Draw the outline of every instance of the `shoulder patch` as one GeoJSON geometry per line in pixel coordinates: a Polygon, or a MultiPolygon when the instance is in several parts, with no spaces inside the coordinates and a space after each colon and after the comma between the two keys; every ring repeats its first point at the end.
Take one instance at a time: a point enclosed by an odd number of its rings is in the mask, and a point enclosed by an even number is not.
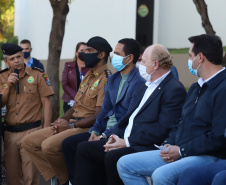
{"type": "Polygon", "coordinates": [[[43,76],[46,82],[46,84],[50,86],[51,84],[49,78],[47,74],[43,74],[42,76],[43,76]]]}
{"type": "Polygon", "coordinates": [[[112,74],[110,70],[106,69],[108,70],[104,70],[105,72],[106,77],[107,79],[110,75],[111,77],[111,73],[112,74]]]}
{"type": "Polygon", "coordinates": [[[0,71],[0,74],[9,70],[9,68],[7,68],[5,69],[0,71]]]}
{"type": "Polygon", "coordinates": [[[44,71],[41,69],[37,67],[31,67],[32,69],[37,70],[43,73],[44,71]]]}

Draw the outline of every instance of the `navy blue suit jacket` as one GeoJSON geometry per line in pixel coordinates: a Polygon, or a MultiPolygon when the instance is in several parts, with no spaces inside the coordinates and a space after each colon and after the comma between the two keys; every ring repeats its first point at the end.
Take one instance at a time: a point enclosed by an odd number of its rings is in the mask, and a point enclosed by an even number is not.
{"type": "Polygon", "coordinates": [[[140,75],[138,70],[135,66],[132,71],[130,73],[124,85],[123,89],[117,102],[116,104],[116,102],[118,91],[121,79],[121,75],[119,71],[109,77],[105,89],[105,95],[102,106],[101,111],[97,117],[96,121],[94,125],[90,130],[91,131],[95,131],[101,133],[99,134],[103,133],[107,136],[109,136],[116,125],[115,126],[111,128],[106,130],[107,123],[109,116],[113,115],[114,112],[116,119],[118,123],[123,116],[124,116],[131,105],[133,105],[135,97],[136,97],[137,91],[141,85],[142,85],[146,82],[144,80],[140,75]]]}
{"type": "Polygon", "coordinates": [[[198,83],[194,83],[189,89],[187,98],[183,106],[181,120],[178,126],[173,129],[170,133],[170,137],[165,140],[164,144],[170,144],[179,146],[182,157],[194,156],[203,155],[212,155],[221,158],[226,158],[226,140],[224,136],[224,132],[226,127],[226,99],[225,95],[226,89],[226,69],[215,76],[207,82],[201,88],[198,83]]]}
{"type": "MultiPolygon", "coordinates": [[[[178,121],[181,114],[182,107],[186,97],[186,92],[184,86],[172,75],[171,71],[154,91],[148,99],[134,118],[133,125],[130,136],[128,138],[129,143],[131,147],[137,151],[151,150],[156,149],[153,144],[161,144],[168,136],[170,131],[175,124],[178,124],[178,121]]],[[[113,132],[113,134],[117,135],[121,138],[124,138],[124,133],[129,121],[131,115],[139,105],[147,88],[146,84],[142,86],[137,94],[137,96],[133,106],[124,117],[117,126],[113,132]]]]}

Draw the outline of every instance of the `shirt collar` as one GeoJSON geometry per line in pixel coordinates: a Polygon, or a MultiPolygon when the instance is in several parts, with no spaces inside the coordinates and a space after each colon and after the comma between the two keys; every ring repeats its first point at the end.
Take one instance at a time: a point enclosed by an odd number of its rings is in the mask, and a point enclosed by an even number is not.
{"type": "Polygon", "coordinates": [[[95,74],[93,75],[97,76],[101,75],[104,71],[104,70],[108,69],[107,66],[107,64],[106,64],[102,66],[101,67],[94,71],[93,71],[92,67],[89,72],[91,74],[95,74]]]}
{"type": "Polygon", "coordinates": [[[33,63],[33,58],[31,57],[27,63],[27,66],[30,67],[31,67],[31,66],[33,63]]]}
{"type": "Polygon", "coordinates": [[[164,75],[152,82],[148,82],[148,81],[144,84],[148,87],[155,85],[158,86],[170,72],[169,70],[168,72],[164,74],[164,75]]]}
{"type": "Polygon", "coordinates": [[[205,80],[202,80],[204,79],[200,77],[198,80],[198,84],[199,84],[201,88],[205,82],[206,83],[216,76],[218,73],[222,72],[225,68],[224,66],[222,69],[217,72],[209,78],[205,80]]]}

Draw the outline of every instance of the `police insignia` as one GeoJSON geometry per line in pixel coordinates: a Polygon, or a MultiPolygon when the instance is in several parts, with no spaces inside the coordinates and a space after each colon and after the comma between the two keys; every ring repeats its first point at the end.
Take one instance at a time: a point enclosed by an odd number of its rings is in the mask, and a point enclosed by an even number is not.
{"type": "Polygon", "coordinates": [[[3,87],[4,88],[8,85],[6,84],[4,84],[3,87]]]}
{"type": "Polygon", "coordinates": [[[106,86],[107,81],[104,81],[103,83],[105,88],[106,86]]]}
{"type": "Polygon", "coordinates": [[[49,78],[47,74],[43,74],[42,76],[43,76],[46,82],[46,84],[50,86],[51,84],[49,78]]]}
{"type": "Polygon", "coordinates": [[[85,87],[86,84],[84,82],[81,86],[81,87],[85,87]]]}
{"type": "Polygon", "coordinates": [[[88,89],[95,91],[97,90],[93,87],[91,87],[88,89]]]}
{"type": "Polygon", "coordinates": [[[34,82],[34,78],[31,76],[27,79],[28,83],[33,83],[34,82]]]}
{"type": "Polygon", "coordinates": [[[93,86],[96,87],[98,85],[99,81],[98,79],[94,84],[93,86]]]}

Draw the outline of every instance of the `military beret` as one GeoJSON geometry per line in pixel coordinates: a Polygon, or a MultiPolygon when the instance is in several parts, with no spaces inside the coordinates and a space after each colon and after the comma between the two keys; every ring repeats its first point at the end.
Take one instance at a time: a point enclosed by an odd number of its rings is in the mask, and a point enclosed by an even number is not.
{"type": "Polygon", "coordinates": [[[15,44],[9,43],[4,43],[6,44],[2,44],[2,51],[4,55],[13,55],[20,51],[24,50],[19,46],[15,44]]]}
{"type": "Polygon", "coordinates": [[[107,53],[105,54],[109,54],[112,50],[112,47],[110,45],[104,38],[97,36],[95,36],[88,40],[87,45],[89,47],[91,47],[99,51],[103,51],[107,53]]]}

